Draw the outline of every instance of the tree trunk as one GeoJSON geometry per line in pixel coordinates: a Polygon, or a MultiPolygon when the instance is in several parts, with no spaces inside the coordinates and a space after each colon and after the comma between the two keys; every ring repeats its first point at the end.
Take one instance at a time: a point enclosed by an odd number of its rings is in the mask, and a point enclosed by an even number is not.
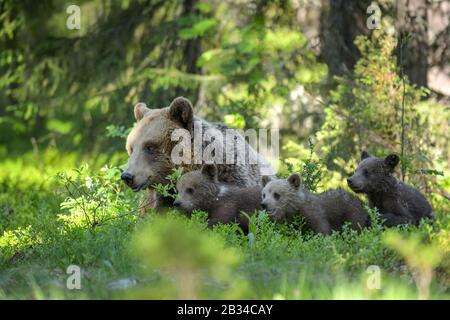
{"type": "Polygon", "coordinates": [[[419,86],[427,86],[428,58],[428,35],[427,6],[427,0],[403,0],[398,2],[397,13],[397,19],[398,23],[397,28],[399,32],[399,37],[403,37],[403,41],[405,42],[403,50],[403,63],[405,72],[411,82],[419,86]]]}
{"type": "Polygon", "coordinates": [[[358,34],[369,34],[369,30],[366,26],[366,13],[367,7],[371,4],[368,0],[358,1],[329,0],[327,10],[322,19],[321,34],[323,46],[321,50],[322,56],[328,66],[330,75],[343,75],[351,71],[359,58],[359,52],[353,42],[358,34]]]}
{"type": "MultiPolygon", "coordinates": [[[[183,70],[187,73],[192,74],[200,74],[202,69],[198,67],[196,63],[201,54],[201,39],[198,37],[185,41],[183,49],[183,54],[182,65],[179,70],[183,70]]],[[[197,15],[199,12],[195,5],[197,2],[197,0],[184,0],[183,3],[182,12],[181,16],[197,15]]],[[[190,96],[193,92],[180,87],[176,88],[176,96],[190,96]]],[[[197,97],[197,94],[192,95],[197,97]]]]}
{"type": "MultiPolygon", "coordinates": [[[[187,40],[184,47],[183,54],[184,57],[183,62],[187,73],[191,73],[196,74],[200,73],[200,68],[195,64],[200,56],[201,52],[201,46],[200,37],[195,37],[197,38],[187,40]]],[[[199,14],[199,11],[195,7],[197,0],[185,0],[183,3],[183,11],[182,16],[199,14]]]]}

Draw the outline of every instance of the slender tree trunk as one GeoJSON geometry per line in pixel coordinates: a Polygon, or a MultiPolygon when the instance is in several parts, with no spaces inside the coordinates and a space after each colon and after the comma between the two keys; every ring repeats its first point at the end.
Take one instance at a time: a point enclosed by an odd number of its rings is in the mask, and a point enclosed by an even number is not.
{"type": "MultiPolygon", "coordinates": [[[[201,52],[201,45],[200,38],[199,37],[187,40],[185,44],[183,52],[184,56],[183,60],[186,72],[196,74],[200,73],[201,69],[196,65],[197,60],[200,56],[201,52]]],[[[183,16],[194,14],[199,14],[199,10],[194,7],[198,0],[185,0],[183,3],[183,16]]]]}
{"type": "Polygon", "coordinates": [[[403,56],[404,70],[410,81],[415,84],[421,86],[427,86],[428,59],[428,32],[427,9],[427,0],[402,0],[398,2],[397,13],[397,29],[399,32],[399,36],[407,39],[404,45],[403,56]]]}
{"type": "MultiPolygon", "coordinates": [[[[182,65],[180,69],[190,74],[200,74],[202,69],[197,66],[197,61],[201,54],[201,40],[198,36],[197,38],[187,40],[184,44],[183,50],[183,54],[182,65]]],[[[198,10],[195,6],[198,0],[183,0],[182,16],[185,17],[186,16],[199,14],[198,10]]],[[[176,90],[176,95],[183,95],[188,96],[192,93],[194,98],[197,94],[186,90],[182,88],[178,87],[176,90]]]]}

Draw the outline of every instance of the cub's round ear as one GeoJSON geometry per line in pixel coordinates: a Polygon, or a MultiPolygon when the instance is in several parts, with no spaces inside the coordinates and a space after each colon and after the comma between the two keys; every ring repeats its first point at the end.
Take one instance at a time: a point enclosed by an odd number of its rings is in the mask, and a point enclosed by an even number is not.
{"type": "Polygon", "coordinates": [[[265,187],[271,180],[272,182],[272,178],[269,176],[262,176],[261,181],[263,187],[265,187]]]}
{"type": "Polygon", "coordinates": [[[294,173],[287,179],[289,183],[294,189],[298,189],[300,186],[302,182],[302,178],[301,177],[298,173],[294,173]]]}
{"type": "Polygon", "coordinates": [[[362,151],[361,156],[361,160],[363,160],[367,158],[372,157],[372,155],[371,155],[366,151],[362,151]]]}
{"type": "Polygon", "coordinates": [[[384,164],[389,168],[392,170],[397,166],[400,160],[398,156],[394,154],[389,154],[384,160],[384,164]]]}
{"type": "Polygon", "coordinates": [[[209,178],[214,181],[217,181],[218,179],[218,170],[216,165],[214,164],[204,164],[201,168],[201,173],[209,178]]]}
{"type": "Polygon", "coordinates": [[[170,119],[182,125],[187,130],[192,133],[193,121],[193,113],[194,113],[192,104],[187,98],[181,97],[176,97],[172,102],[169,107],[169,115],[170,119]]]}
{"type": "Polygon", "coordinates": [[[134,107],[134,113],[136,121],[140,121],[145,115],[151,111],[151,109],[147,108],[146,104],[141,102],[138,102],[134,107]]]}

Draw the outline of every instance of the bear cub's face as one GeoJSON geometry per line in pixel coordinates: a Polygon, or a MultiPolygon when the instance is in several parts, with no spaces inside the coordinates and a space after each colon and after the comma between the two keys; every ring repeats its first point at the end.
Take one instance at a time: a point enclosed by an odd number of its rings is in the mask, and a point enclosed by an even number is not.
{"type": "Polygon", "coordinates": [[[285,219],[287,214],[292,214],[293,200],[300,196],[299,192],[301,185],[301,178],[299,174],[293,173],[287,180],[283,179],[276,179],[272,180],[267,176],[263,176],[262,181],[263,186],[261,207],[267,212],[271,219],[278,221],[281,221],[285,219]]]}
{"type": "Polygon", "coordinates": [[[364,151],[361,153],[361,161],[358,166],[356,171],[352,176],[347,179],[348,186],[356,193],[368,193],[384,191],[387,185],[387,181],[392,178],[392,174],[399,161],[399,157],[394,154],[390,154],[384,159],[375,157],[364,151]]]}
{"type": "Polygon", "coordinates": [[[178,208],[182,211],[190,215],[195,210],[203,210],[207,211],[210,204],[217,199],[219,189],[217,185],[218,183],[218,173],[216,165],[210,165],[206,164],[199,170],[188,172],[181,176],[177,183],[176,187],[178,194],[177,198],[174,203],[174,206],[178,208]]]}

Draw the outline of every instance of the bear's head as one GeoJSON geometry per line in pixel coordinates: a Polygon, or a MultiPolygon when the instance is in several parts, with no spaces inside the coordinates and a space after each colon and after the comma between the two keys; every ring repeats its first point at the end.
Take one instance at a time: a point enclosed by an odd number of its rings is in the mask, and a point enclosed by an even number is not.
{"type": "Polygon", "coordinates": [[[210,206],[213,202],[218,200],[218,196],[220,188],[218,181],[218,173],[217,166],[213,164],[205,164],[200,169],[183,174],[178,181],[176,187],[178,195],[173,205],[189,215],[195,210],[201,210],[208,211],[210,206]]]}
{"type": "Polygon", "coordinates": [[[262,176],[262,183],[263,186],[261,207],[266,211],[271,219],[277,221],[282,221],[296,213],[296,204],[302,190],[302,180],[300,174],[294,173],[287,179],[272,179],[268,176],[262,176]]]}
{"type": "Polygon", "coordinates": [[[183,129],[192,132],[193,124],[193,107],[191,103],[188,99],[181,97],[177,97],[167,108],[155,109],[150,109],[143,103],[136,104],[134,108],[134,113],[137,123],[128,136],[126,146],[129,157],[127,168],[121,177],[126,184],[136,192],[157,183],[166,183],[166,176],[170,174],[174,165],[171,160],[171,153],[172,149],[176,143],[172,141],[171,137],[172,133],[175,129],[183,129]]]}
{"type": "Polygon", "coordinates": [[[386,192],[390,187],[394,178],[392,174],[395,168],[398,164],[400,160],[398,156],[394,154],[389,155],[383,159],[371,155],[364,150],[361,155],[361,160],[354,174],[347,179],[348,186],[356,193],[375,193],[386,192]]]}

